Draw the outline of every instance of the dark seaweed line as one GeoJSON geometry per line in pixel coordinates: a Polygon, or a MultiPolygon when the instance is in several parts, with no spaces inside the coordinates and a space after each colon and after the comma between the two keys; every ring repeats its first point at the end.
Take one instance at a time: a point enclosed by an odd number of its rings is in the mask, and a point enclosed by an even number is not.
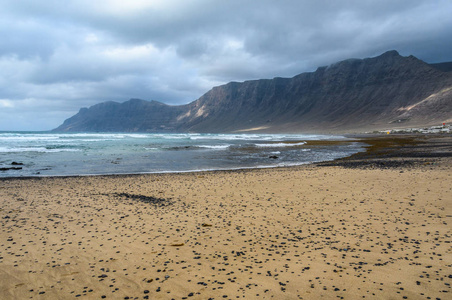
{"type": "Polygon", "coordinates": [[[173,204],[173,200],[172,202],[170,198],[167,199],[163,198],[159,198],[151,196],[147,196],[143,195],[126,193],[113,193],[112,195],[119,197],[124,198],[135,200],[159,206],[165,206],[173,204]]]}

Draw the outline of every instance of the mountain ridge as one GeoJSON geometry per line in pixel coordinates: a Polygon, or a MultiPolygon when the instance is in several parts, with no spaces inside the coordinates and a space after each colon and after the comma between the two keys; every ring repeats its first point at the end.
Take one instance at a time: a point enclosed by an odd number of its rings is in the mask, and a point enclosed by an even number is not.
{"type": "Polygon", "coordinates": [[[115,131],[138,132],[234,132],[255,131],[278,132],[326,132],[357,131],[378,129],[399,124],[405,126],[429,125],[452,121],[452,72],[440,70],[447,64],[430,65],[413,56],[403,57],[393,49],[376,57],[361,59],[348,59],[327,66],[319,67],[316,71],[302,73],[290,78],[280,78],[252,80],[241,82],[232,82],[212,88],[198,99],[185,105],[172,106],[156,101],[149,101],[134,99],[121,103],[109,102],[100,103],[81,110],[53,131],[115,131]]]}

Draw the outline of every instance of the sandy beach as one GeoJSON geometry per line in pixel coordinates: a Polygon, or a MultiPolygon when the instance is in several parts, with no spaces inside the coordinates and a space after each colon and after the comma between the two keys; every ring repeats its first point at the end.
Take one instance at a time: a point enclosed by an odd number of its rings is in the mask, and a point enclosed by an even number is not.
{"type": "Polygon", "coordinates": [[[372,140],[369,152],[336,162],[287,168],[174,174],[0,179],[0,299],[71,299],[79,297],[89,299],[308,299],[451,299],[452,268],[452,165],[450,137],[414,138],[379,137],[372,140]]]}

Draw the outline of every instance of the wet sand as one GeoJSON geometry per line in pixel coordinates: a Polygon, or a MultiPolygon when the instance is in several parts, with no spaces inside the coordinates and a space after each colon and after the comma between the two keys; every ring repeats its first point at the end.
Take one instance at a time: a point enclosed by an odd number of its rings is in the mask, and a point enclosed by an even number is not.
{"type": "Polygon", "coordinates": [[[452,214],[452,166],[450,138],[374,137],[368,139],[369,151],[346,160],[291,168],[175,174],[50,178],[0,179],[0,299],[71,299],[76,298],[105,299],[319,299],[450,299],[452,278],[451,218],[452,214]]]}

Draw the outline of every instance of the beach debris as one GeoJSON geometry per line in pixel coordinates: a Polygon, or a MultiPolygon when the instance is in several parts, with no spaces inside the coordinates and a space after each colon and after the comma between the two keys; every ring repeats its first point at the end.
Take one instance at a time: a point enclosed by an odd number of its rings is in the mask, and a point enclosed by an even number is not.
{"type": "Polygon", "coordinates": [[[181,242],[173,242],[175,243],[171,243],[170,246],[175,247],[180,247],[185,245],[185,243],[181,242]]]}
{"type": "Polygon", "coordinates": [[[205,227],[212,227],[212,224],[204,223],[200,226],[205,227]]]}

